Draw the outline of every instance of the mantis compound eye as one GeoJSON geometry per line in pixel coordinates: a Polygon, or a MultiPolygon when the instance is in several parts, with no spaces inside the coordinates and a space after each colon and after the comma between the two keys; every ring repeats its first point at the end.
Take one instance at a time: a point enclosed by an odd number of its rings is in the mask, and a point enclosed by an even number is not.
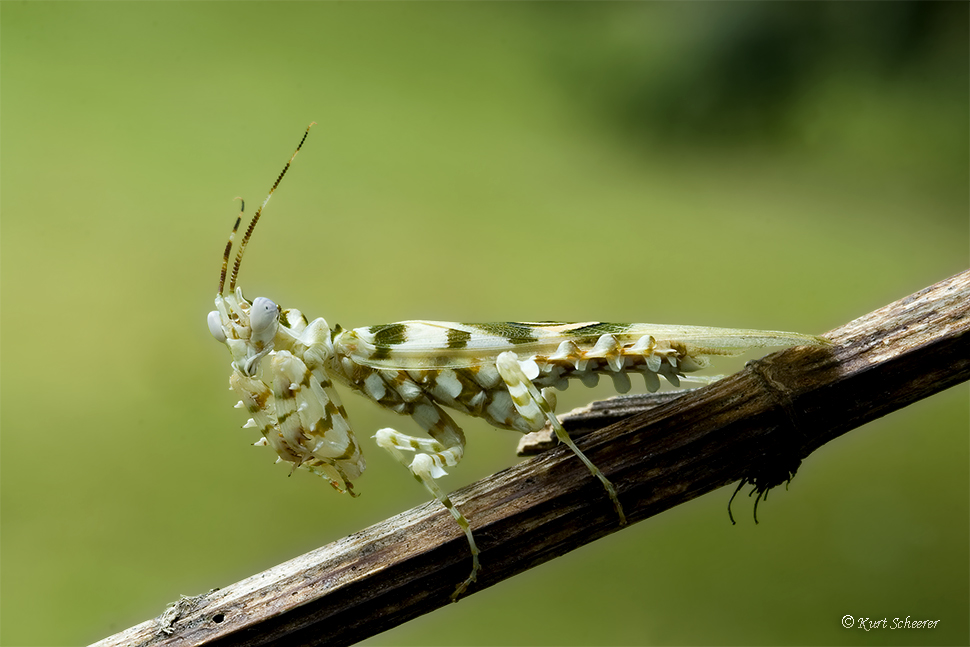
{"type": "Polygon", "coordinates": [[[263,297],[259,297],[254,300],[250,310],[249,318],[253,338],[258,340],[265,341],[271,340],[275,334],[277,325],[279,320],[279,307],[274,302],[267,298],[263,297]]]}
{"type": "Polygon", "coordinates": [[[216,311],[211,311],[207,317],[207,322],[210,332],[215,339],[221,343],[225,343],[227,339],[222,327],[220,312],[216,311]]]}

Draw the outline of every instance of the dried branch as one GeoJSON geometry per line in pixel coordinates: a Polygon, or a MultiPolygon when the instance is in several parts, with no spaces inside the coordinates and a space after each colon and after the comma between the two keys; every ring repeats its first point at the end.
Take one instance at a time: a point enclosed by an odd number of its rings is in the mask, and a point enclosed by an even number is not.
{"type": "MultiPolygon", "coordinates": [[[[833,347],[794,347],[750,364],[741,372],[586,435],[577,444],[614,482],[630,521],[639,521],[739,479],[772,484],[783,481],[801,460],[823,444],[863,424],[970,378],[970,274],[969,270],[873,312],[828,333],[833,347]]],[[[313,645],[354,643],[449,603],[449,595],[469,571],[469,554],[463,534],[437,502],[428,503],[218,591],[178,601],[163,615],[97,643],[101,647],[120,645],[313,645]]],[[[471,521],[480,548],[483,570],[469,594],[621,529],[601,486],[566,448],[558,447],[456,492],[452,498],[471,521]]]]}

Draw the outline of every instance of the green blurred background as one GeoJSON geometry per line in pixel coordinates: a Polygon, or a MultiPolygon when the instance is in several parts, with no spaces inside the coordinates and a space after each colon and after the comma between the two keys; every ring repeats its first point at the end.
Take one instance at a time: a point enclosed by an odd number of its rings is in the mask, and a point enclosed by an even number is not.
{"type": "MultiPolygon", "coordinates": [[[[229,355],[206,330],[224,242],[241,196],[258,205],[309,122],[319,122],[256,232],[240,281],[248,291],[350,328],[417,317],[463,321],[589,319],[783,329],[820,333],[969,267],[968,4],[642,4],[1,3],[2,253],[2,644],[15,645],[85,644],[152,617],[179,596],[224,586],[425,501],[425,493],[369,439],[381,425],[413,432],[414,425],[354,396],[344,398],[370,463],[354,501],[308,474],[287,475],[243,424],[227,386],[229,355]]],[[[727,521],[728,487],[370,640],[369,644],[965,644],[968,640],[970,513],[968,388],[962,385],[846,435],[808,458],[792,485],[761,504],[759,527],[750,522],[750,500],[736,500],[737,527],[727,521]],[[841,628],[843,615],[940,619],[936,630],[866,632],[841,628]]],[[[513,463],[516,436],[465,418],[467,458],[444,484],[453,490],[513,463]]],[[[610,394],[573,386],[561,409],[610,394]]]]}

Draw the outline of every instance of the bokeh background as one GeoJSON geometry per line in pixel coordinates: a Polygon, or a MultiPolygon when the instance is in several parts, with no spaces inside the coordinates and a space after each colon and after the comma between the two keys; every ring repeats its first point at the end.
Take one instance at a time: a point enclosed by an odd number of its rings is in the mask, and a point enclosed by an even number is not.
{"type": "MultiPolygon", "coordinates": [[[[415,427],[356,396],[344,397],[370,463],[353,501],[307,473],[291,477],[255,439],[226,389],[230,357],[206,330],[224,242],[242,195],[257,206],[311,120],[319,122],[257,230],[240,278],[246,290],[349,328],[418,317],[462,321],[588,319],[785,329],[819,334],[968,267],[969,151],[967,3],[764,4],[118,3],[1,3],[0,10],[2,253],[2,644],[63,645],[88,643],[159,614],[176,597],[224,586],[425,501],[426,493],[368,439],[379,426],[415,427]]],[[[727,522],[728,487],[370,640],[371,645],[598,644],[966,644],[968,636],[970,516],[968,389],[964,384],[853,432],[809,457],[788,491],[775,491],[752,523],[748,499],[735,501],[736,527],[727,522]],[[936,630],[865,632],[841,627],[841,617],[940,619],[936,630]]],[[[468,457],[444,484],[453,490],[513,463],[516,436],[467,419],[468,457]]],[[[573,386],[562,409],[610,394],[573,386]]]]}

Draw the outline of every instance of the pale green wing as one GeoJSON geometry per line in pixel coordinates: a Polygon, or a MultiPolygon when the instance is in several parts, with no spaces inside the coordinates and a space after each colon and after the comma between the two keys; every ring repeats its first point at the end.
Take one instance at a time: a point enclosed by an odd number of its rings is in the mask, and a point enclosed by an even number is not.
{"type": "Polygon", "coordinates": [[[667,342],[684,344],[691,355],[735,355],[752,348],[800,345],[816,345],[829,342],[821,338],[798,333],[690,326],[588,322],[573,323],[551,322],[512,322],[473,324],[427,321],[406,321],[340,332],[334,339],[335,349],[359,364],[388,369],[429,369],[469,367],[493,362],[500,353],[511,350],[522,357],[552,356],[564,341],[571,341],[581,350],[591,349],[603,335],[613,335],[621,346],[628,346],[643,337],[652,337],[659,343],[667,342]]]}

